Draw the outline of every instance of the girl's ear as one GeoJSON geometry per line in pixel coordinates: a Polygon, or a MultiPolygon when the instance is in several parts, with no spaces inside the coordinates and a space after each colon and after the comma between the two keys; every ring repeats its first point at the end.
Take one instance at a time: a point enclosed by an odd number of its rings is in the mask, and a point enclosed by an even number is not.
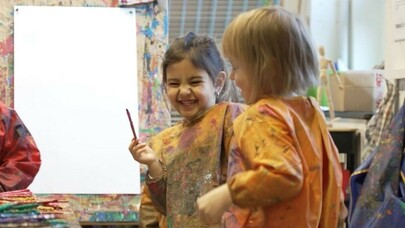
{"type": "Polygon", "coordinates": [[[221,71],[217,76],[217,77],[214,83],[215,91],[216,94],[220,94],[221,91],[224,86],[226,78],[226,73],[223,71],[221,71]]]}

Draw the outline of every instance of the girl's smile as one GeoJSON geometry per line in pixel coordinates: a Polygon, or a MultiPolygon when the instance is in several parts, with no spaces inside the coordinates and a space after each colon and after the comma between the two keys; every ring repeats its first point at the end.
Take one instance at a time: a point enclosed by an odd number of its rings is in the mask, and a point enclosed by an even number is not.
{"type": "Polygon", "coordinates": [[[215,91],[214,84],[209,75],[205,70],[197,68],[187,58],[177,63],[172,64],[167,67],[167,76],[166,91],[171,104],[181,116],[188,120],[190,120],[209,109],[209,108],[215,104],[215,91]]]}

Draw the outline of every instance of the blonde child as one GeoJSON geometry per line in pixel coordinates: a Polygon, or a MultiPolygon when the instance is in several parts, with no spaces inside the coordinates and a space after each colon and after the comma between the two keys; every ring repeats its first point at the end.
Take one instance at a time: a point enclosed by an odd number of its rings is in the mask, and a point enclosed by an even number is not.
{"type": "Polygon", "coordinates": [[[340,211],[344,212],[343,201],[341,169],[339,163],[337,150],[328,131],[324,115],[314,99],[301,96],[310,87],[316,85],[319,72],[318,57],[309,33],[303,22],[291,13],[278,7],[256,9],[242,14],[235,18],[225,31],[222,42],[224,54],[231,62],[233,69],[230,77],[241,90],[243,97],[250,107],[234,121],[234,139],[236,150],[230,154],[227,183],[211,191],[200,198],[197,203],[200,219],[207,224],[217,223],[222,218],[225,227],[337,227],[340,211]]]}
{"type": "Polygon", "coordinates": [[[160,218],[160,227],[208,227],[200,222],[195,207],[197,198],[216,187],[226,182],[229,144],[232,128],[232,122],[243,110],[242,105],[228,102],[220,102],[227,99],[227,95],[231,87],[231,83],[226,77],[224,62],[215,44],[214,40],[206,36],[200,36],[190,33],[183,37],[175,39],[165,54],[162,66],[164,88],[171,106],[184,118],[182,122],[163,131],[151,139],[150,143],[146,144],[133,140],[128,147],[135,160],[148,166],[146,182],[147,186],[144,190],[141,197],[140,218],[141,227],[157,224],[155,207],[159,212],[160,218]]]}

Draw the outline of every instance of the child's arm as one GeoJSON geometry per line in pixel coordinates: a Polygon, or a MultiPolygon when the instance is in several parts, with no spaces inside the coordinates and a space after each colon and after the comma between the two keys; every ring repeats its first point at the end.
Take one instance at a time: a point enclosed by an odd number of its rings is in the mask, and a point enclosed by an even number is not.
{"type": "Polygon", "coordinates": [[[166,182],[164,176],[165,170],[164,172],[163,166],[158,159],[156,153],[148,146],[144,143],[139,143],[138,139],[133,139],[129,145],[129,149],[134,159],[140,163],[148,166],[148,170],[146,176],[146,183],[151,196],[151,199],[156,209],[160,211],[162,214],[166,214],[166,182]]]}
{"type": "Polygon", "coordinates": [[[229,177],[228,184],[233,202],[240,207],[263,206],[269,206],[281,201],[285,201],[298,195],[302,188],[304,181],[304,176],[301,158],[296,148],[296,143],[293,138],[292,133],[287,123],[272,110],[260,110],[260,113],[254,109],[251,114],[247,115],[245,119],[234,125],[236,142],[241,151],[246,171],[235,174],[233,177],[229,177]]]}
{"type": "Polygon", "coordinates": [[[138,139],[132,139],[130,146],[129,144],[129,149],[134,159],[135,160],[140,163],[148,166],[148,174],[150,179],[155,179],[160,178],[163,174],[163,170],[161,165],[157,157],[155,152],[148,146],[144,143],[139,143],[138,139]]]}

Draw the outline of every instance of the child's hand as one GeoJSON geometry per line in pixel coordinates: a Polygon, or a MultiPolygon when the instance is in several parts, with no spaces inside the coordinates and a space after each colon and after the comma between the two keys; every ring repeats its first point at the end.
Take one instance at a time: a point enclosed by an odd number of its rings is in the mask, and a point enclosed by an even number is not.
{"type": "Polygon", "coordinates": [[[207,225],[218,224],[221,220],[223,213],[232,205],[232,200],[227,184],[224,184],[212,190],[197,200],[197,209],[199,214],[200,220],[204,223],[209,224],[207,225]]]}
{"type": "Polygon", "coordinates": [[[139,140],[137,139],[133,139],[130,144],[128,148],[132,155],[134,159],[138,162],[149,166],[150,165],[157,160],[155,152],[148,146],[147,147],[145,143],[139,143],[139,140]]]}

